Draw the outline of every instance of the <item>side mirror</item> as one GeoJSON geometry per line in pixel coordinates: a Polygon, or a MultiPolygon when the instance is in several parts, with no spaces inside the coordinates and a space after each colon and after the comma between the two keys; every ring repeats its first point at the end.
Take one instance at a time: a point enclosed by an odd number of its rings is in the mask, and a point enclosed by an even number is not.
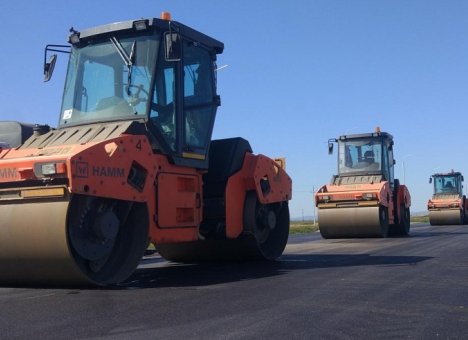
{"type": "Polygon", "coordinates": [[[181,40],[180,36],[178,33],[166,32],[165,35],[165,57],[166,61],[180,61],[182,56],[181,40]]]}
{"type": "Polygon", "coordinates": [[[432,177],[429,178],[429,182],[431,185],[432,181],[432,177]]]}
{"type": "Polygon", "coordinates": [[[331,143],[329,140],[328,145],[328,153],[330,156],[333,152],[334,145],[332,141],[331,143]]]}
{"type": "Polygon", "coordinates": [[[57,57],[57,54],[53,54],[50,58],[49,61],[44,64],[44,82],[48,82],[51,78],[53,73],[57,57]]]}
{"type": "Polygon", "coordinates": [[[461,181],[464,181],[464,177],[462,175],[461,177],[461,181]]]}

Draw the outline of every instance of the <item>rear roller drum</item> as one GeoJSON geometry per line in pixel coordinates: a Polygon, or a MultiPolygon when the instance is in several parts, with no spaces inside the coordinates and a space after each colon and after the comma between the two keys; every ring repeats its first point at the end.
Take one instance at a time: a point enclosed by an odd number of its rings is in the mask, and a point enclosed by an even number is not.
{"type": "Polygon", "coordinates": [[[273,260],[279,257],[283,252],[287,242],[289,233],[289,210],[287,202],[282,202],[264,205],[259,203],[255,192],[247,192],[244,208],[244,234],[235,239],[211,240],[203,240],[192,242],[188,242],[156,245],[156,247],[161,256],[170,261],[190,263],[205,261],[231,261],[254,260],[273,260]]]}

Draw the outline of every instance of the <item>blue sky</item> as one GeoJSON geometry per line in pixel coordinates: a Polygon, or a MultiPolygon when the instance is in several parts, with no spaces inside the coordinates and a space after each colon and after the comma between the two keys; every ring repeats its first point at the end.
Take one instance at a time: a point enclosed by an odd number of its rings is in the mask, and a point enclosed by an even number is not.
{"type": "Polygon", "coordinates": [[[214,138],[241,136],[249,140],[255,152],[273,157],[286,156],[287,170],[293,179],[293,199],[290,205],[292,217],[313,215],[312,190],[328,182],[336,170],[336,157],[327,155],[327,140],[342,134],[372,132],[377,125],[395,137],[395,172],[401,182],[406,181],[413,199],[412,211],[423,211],[432,191],[427,179],[434,172],[443,172],[454,169],[468,175],[468,159],[464,151],[468,126],[467,117],[468,109],[468,1],[396,0],[347,0],[261,1],[257,0],[157,1],[34,1],[3,1],[0,5],[0,71],[2,82],[0,86],[1,120],[14,120],[55,125],[58,120],[66,59],[60,57],[51,83],[43,83],[42,64],[45,44],[65,44],[71,25],[78,30],[110,22],[147,17],[159,17],[161,10],[171,11],[173,19],[193,27],[225,43],[225,50],[218,60],[219,66],[228,65],[218,74],[218,88],[222,101],[215,126],[214,138]]]}

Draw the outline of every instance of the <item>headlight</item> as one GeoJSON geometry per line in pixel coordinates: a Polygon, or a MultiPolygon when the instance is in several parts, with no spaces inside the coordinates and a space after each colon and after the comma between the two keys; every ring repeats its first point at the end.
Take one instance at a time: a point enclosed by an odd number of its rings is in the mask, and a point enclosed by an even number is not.
{"type": "Polygon", "coordinates": [[[67,171],[66,164],[65,162],[51,162],[47,163],[36,163],[34,167],[34,172],[37,178],[38,177],[51,177],[59,175],[65,175],[67,171]]]}
{"type": "Polygon", "coordinates": [[[324,196],[320,196],[319,195],[318,200],[322,202],[326,202],[330,201],[331,197],[327,195],[322,195],[324,196]]]}

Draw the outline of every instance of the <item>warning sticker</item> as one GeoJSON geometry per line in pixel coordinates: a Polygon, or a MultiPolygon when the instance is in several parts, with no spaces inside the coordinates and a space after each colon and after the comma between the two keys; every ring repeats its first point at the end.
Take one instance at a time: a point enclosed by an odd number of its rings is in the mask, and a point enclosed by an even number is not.
{"type": "Polygon", "coordinates": [[[69,119],[73,118],[72,117],[72,114],[73,110],[71,109],[67,109],[69,110],[64,110],[63,114],[63,118],[64,120],[69,119]]]}

